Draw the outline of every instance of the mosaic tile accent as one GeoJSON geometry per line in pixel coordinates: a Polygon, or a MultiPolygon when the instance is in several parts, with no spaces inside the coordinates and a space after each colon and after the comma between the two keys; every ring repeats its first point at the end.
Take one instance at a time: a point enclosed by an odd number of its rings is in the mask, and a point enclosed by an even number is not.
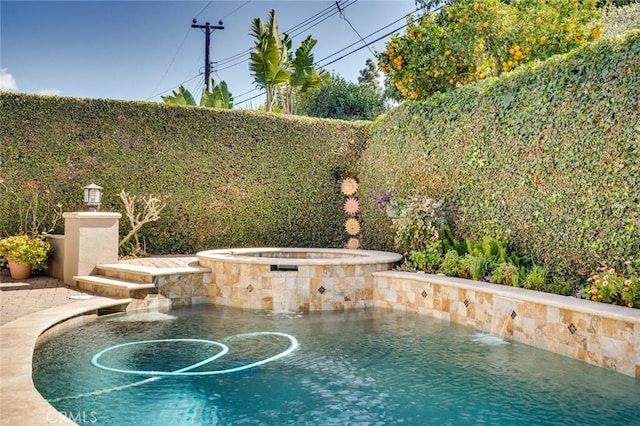
{"type": "Polygon", "coordinates": [[[517,312],[516,314],[515,310],[512,310],[511,314],[510,315],[511,318],[514,319],[515,319],[516,315],[517,317],[517,312]]]}
{"type": "Polygon", "coordinates": [[[324,286],[322,286],[318,288],[318,292],[321,294],[323,294],[327,291],[326,290],[324,286]]]}
{"type": "Polygon", "coordinates": [[[425,291],[427,290],[423,290],[421,294],[423,298],[426,298],[428,295],[429,294],[425,291]]]}
{"type": "Polygon", "coordinates": [[[465,298],[464,302],[463,302],[465,306],[466,307],[468,308],[470,304],[469,300],[465,298]]]}
{"type": "Polygon", "coordinates": [[[577,330],[577,327],[571,322],[568,327],[568,328],[571,333],[571,334],[575,334],[577,330]]]}

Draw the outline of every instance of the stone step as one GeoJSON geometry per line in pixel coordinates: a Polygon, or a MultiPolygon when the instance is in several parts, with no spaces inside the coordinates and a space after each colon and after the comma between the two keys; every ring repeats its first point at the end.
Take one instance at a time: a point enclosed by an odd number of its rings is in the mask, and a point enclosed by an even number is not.
{"type": "MultiPolygon", "coordinates": [[[[97,274],[116,279],[133,282],[152,284],[159,285],[164,281],[163,277],[167,277],[173,275],[180,275],[196,273],[209,273],[210,269],[200,266],[197,261],[183,264],[175,261],[170,261],[160,258],[155,260],[154,264],[145,265],[137,263],[128,263],[124,262],[112,264],[103,264],[96,266],[97,274]]],[[[190,257],[185,257],[184,260],[190,260],[190,257]]]]}
{"type": "Polygon", "coordinates": [[[124,281],[145,284],[153,284],[155,268],[150,268],[137,265],[132,265],[121,263],[116,264],[109,264],[97,265],[96,269],[97,271],[97,275],[101,275],[106,277],[124,281]]]}
{"type": "Polygon", "coordinates": [[[76,282],[78,288],[92,292],[97,295],[120,298],[132,298],[143,299],[149,294],[156,294],[157,292],[154,283],[143,283],[113,278],[101,275],[88,275],[86,276],[74,276],[73,278],[76,282]]]}

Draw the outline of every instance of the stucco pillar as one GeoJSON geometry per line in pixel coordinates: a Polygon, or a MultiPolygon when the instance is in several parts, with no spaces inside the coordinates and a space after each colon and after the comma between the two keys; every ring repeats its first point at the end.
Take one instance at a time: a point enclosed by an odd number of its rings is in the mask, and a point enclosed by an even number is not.
{"type": "Polygon", "coordinates": [[[90,275],[95,272],[97,264],[116,263],[118,259],[119,225],[120,213],[86,212],[66,212],[62,214],[65,221],[64,254],[64,282],[68,285],[74,285],[73,277],[77,275],[90,275]]]}

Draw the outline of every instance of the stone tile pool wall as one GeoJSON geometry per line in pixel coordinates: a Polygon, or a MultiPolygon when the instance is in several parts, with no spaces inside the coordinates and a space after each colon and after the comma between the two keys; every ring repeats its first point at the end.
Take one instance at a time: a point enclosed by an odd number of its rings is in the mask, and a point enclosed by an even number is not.
{"type": "Polygon", "coordinates": [[[540,348],[617,371],[640,379],[640,310],[545,293],[486,283],[441,276],[394,271],[374,272],[375,281],[373,293],[373,306],[417,313],[466,325],[540,348]]]}

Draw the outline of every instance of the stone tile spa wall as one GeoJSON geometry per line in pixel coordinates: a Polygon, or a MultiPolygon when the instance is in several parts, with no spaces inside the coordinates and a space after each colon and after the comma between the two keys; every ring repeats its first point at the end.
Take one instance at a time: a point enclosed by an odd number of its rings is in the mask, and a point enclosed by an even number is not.
{"type": "Polygon", "coordinates": [[[203,266],[211,269],[209,295],[210,302],[218,305],[279,311],[308,311],[339,310],[371,307],[373,303],[374,272],[392,269],[394,263],[402,258],[400,254],[359,250],[328,249],[265,248],[267,249],[249,249],[215,250],[198,253],[199,263],[203,266]]]}
{"type": "Polygon", "coordinates": [[[442,276],[391,271],[374,273],[373,306],[413,312],[470,326],[482,331],[517,341],[640,378],[640,310],[517,288],[442,276]]]}
{"type": "Polygon", "coordinates": [[[210,300],[212,304],[228,306],[279,311],[299,311],[339,310],[371,307],[373,303],[373,272],[391,269],[392,264],[374,265],[299,265],[297,271],[273,270],[270,265],[217,263],[211,266],[210,300]]]}

